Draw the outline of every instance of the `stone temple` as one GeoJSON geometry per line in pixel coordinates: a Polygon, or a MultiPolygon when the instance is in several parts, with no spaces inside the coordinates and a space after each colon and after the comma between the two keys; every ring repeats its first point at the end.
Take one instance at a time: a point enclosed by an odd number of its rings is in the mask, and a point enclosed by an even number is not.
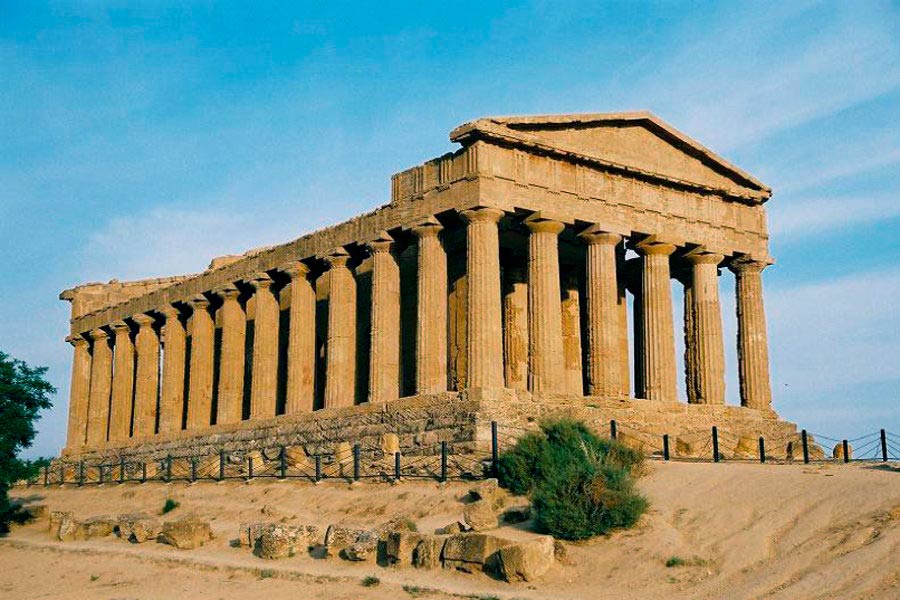
{"type": "Polygon", "coordinates": [[[449,134],[459,149],[392,176],[390,202],[370,212],[280,245],[215,259],[203,273],[140,281],[81,284],[60,294],[72,308],[69,341],[74,347],[66,456],[125,456],[225,444],[328,444],[396,434],[405,453],[441,440],[474,447],[489,437],[491,420],[524,427],[551,413],[571,414],[603,428],[614,418],[635,443],[651,446],[664,432],[676,437],[684,453],[715,424],[723,434],[723,453],[737,453],[758,435],[787,443],[797,431],[772,410],[761,272],[770,264],[765,208],[770,188],[648,112],[485,118],[461,125],[449,134]],[[724,340],[718,276],[733,277],[737,319],[737,340],[724,340]],[[737,343],[740,406],[725,405],[725,343],[737,343]],[[683,335],[686,400],[677,396],[676,335],[683,335]],[[684,323],[674,323],[673,289],[683,288],[684,323]]]}

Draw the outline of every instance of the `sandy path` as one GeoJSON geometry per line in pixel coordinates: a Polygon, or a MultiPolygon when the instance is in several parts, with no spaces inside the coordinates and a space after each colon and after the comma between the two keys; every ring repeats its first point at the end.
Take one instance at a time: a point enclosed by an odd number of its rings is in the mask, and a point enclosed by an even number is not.
{"type": "MultiPolygon", "coordinates": [[[[650,513],[635,530],[570,546],[567,564],[555,566],[540,583],[511,585],[488,578],[441,571],[398,570],[302,556],[279,561],[263,561],[228,545],[240,521],[285,519],[297,523],[375,525],[401,513],[414,518],[423,532],[460,517],[466,484],[404,483],[398,486],[379,484],[313,486],[299,482],[160,484],[17,490],[15,494],[84,516],[142,511],[157,512],[168,496],[182,503],[172,516],[191,513],[211,519],[218,538],[200,550],[183,552],[158,544],[130,545],[113,538],[66,544],[52,541],[42,525],[25,526],[0,543],[0,598],[81,598],[88,589],[97,598],[238,598],[264,595],[268,598],[411,598],[401,585],[443,590],[452,595],[433,594],[422,597],[579,598],[900,598],[900,471],[861,465],[654,464],[640,485],[653,504],[650,513]],[[361,578],[373,574],[383,582],[376,588],[362,588],[361,578]],[[664,563],[675,555],[691,564],[669,568],[664,563]],[[259,578],[260,569],[271,569],[273,577],[259,578]]],[[[525,536],[525,532],[503,527],[504,535],[525,536]]]]}

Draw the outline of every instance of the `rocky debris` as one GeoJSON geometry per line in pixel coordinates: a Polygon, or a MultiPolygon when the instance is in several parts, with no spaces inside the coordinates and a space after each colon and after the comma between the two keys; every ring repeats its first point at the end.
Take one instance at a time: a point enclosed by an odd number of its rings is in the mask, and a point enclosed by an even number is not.
{"type": "Polygon", "coordinates": [[[371,533],[368,530],[356,529],[340,526],[330,525],[326,531],[324,542],[326,554],[329,557],[340,556],[342,550],[357,542],[361,536],[371,533]]]}
{"type": "Polygon", "coordinates": [[[398,516],[375,528],[374,530],[380,541],[386,541],[389,534],[396,531],[417,532],[417,527],[414,521],[410,518],[406,516],[398,516]]]}
{"type": "Polygon", "coordinates": [[[517,507],[513,507],[506,510],[502,515],[502,520],[506,523],[512,524],[521,523],[527,521],[531,518],[531,510],[530,506],[521,506],[517,507]]]}
{"type": "Polygon", "coordinates": [[[556,561],[563,563],[568,562],[569,558],[568,549],[567,545],[561,540],[554,540],[554,557],[556,561]]]}
{"type": "Polygon", "coordinates": [[[481,500],[485,501],[495,510],[499,510],[505,505],[507,497],[507,492],[503,489],[499,487],[498,480],[493,478],[484,480],[480,482],[469,490],[469,498],[474,502],[481,500]]]}
{"type": "Polygon", "coordinates": [[[76,535],[80,525],[79,521],[75,518],[73,513],[69,512],[65,512],[60,514],[56,532],[56,536],[59,541],[71,541],[76,539],[76,535]]]}
{"type": "Polygon", "coordinates": [[[56,535],[59,531],[60,525],[64,517],[72,517],[73,513],[69,511],[51,511],[49,515],[49,523],[48,530],[52,535],[56,535]]]}
{"type": "Polygon", "coordinates": [[[80,540],[86,540],[101,537],[105,537],[112,534],[117,524],[116,520],[108,516],[97,516],[86,519],[77,524],[75,535],[75,539],[80,540]]]}
{"type": "Polygon", "coordinates": [[[261,522],[255,522],[253,523],[240,523],[239,530],[238,545],[242,547],[253,547],[256,541],[263,532],[274,527],[275,523],[261,522]]]}
{"type": "Polygon", "coordinates": [[[444,568],[460,570],[465,572],[472,573],[483,571],[492,571],[496,569],[499,558],[497,554],[500,549],[513,543],[512,542],[486,534],[478,533],[456,534],[447,538],[444,544],[442,554],[444,568]]]}
{"type": "Polygon", "coordinates": [[[118,516],[118,534],[121,539],[134,543],[143,543],[152,539],[156,539],[162,528],[160,522],[156,519],[145,514],[127,514],[118,516]]]}
{"type": "Polygon", "coordinates": [[[400,443],[399,436],[395,433],[386,433],[381,436],[380,442],[380,446],[385,458],[393,460],[394,454],[400,451],[400,443]]]}
{"type": "Polygon", "coordinates": [[[533,581],[548,571],[555,561],[555,548],[554,539],[548,535],[543,537],[525,542],[519,542],[499,549],[498,574],[508,582],[525,581],[533,581]]]}
{"type": "Polygon", "coordinates": [[[464,532],[468,530],[468,528],[466,524],[460,521],[457,521],[442,528],[437,529],[435,532],[436,535],[452,535],[464,532]]]}
{"type": "Polygon", "coordinates": [[[299,551],[305,551],[311,546],[318,543],[319,531],[318,527],[307,525],[290,525],[267,523],[256,523],[247,525],[242,525],[241,540],[242,545],[252,546],[254,554],[261,558],[274,559],[283,558],[295,555],[299,551]],[[247,543],[243,544],[245,534],[247,543]]]}
{"type": "Polygon", "coordinates": [[[341,554],[343,558],[352,561],[365,561],[376,557],[379,543],[379,536],[374,532],[363,532],[356,541],[345,548],[341,554]]]}
{"type": "Polygon", "coordinates": [[[196,549],[213,538],[210,523],[193,517],[189,516],[175,521],[165,522],[160,533],[157,538],[159,542],[174,546],[179,549],[196,549]]]}
{"type": "MultiPolygon", "coordinates": [[[[833,449],[832,456],[834,459],[845,460],[844,451],[843,444],[844,443],[840,442],[835,445],[833,449]]],[[[848,443],[847,450],[848,450],[847,455],[848,460],[852,459],[853,454],[853,450],[852,446],[848,443]]]]}
{"type": "Polygon", "coordinates": [[[483,531],[498,528],[498,515],[490,499],[482,498],[465,506],[463,516],[465,522],[471,531],[483,531]]]}
{"type": "Polygon", "coordinates": [[[310,461],[302,446],[285,446],[285,465],[289,468],[309,469],[310,461]]]}

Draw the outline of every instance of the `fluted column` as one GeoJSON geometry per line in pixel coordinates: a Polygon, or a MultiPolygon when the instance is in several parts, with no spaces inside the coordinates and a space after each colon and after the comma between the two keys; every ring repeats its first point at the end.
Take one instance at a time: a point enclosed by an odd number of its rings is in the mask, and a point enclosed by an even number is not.
{"type": "Polygon", "coordinates": [[[84,336],[78,335],[70,335],[66,339],[73,347],[73,357],[67,433],[67,448],[78,449],[86,443],[87,428],[91,370],[91,359],[88,340],[84,336]]]}
{"type": "Polygon", "coordinates": [[[242,420],[245,360],[246,317],[238,299],[239,291],[235,285],[227,284],[212,291],[223,301],[219,309],[219,319],[221,327],[221,343],[218,375],[216,424],[236,423],[242,420]]]}
{"type": "Polygon", "coordinates": [[[184,401],[186,357],[186,333],[185,328],[180,318],[180,311],[173,306],[168,305],[159,309],[165,318],[163,329],[163,370],[159,412],[159,434],[169,433],[181,430],[184,401]]]}
{"type": "Polygon", "coordinates": [[[461,212],[461,216],[467,223],[467,294],[466,298],[467,320],[467,388],[502,388],[503,383],[502,315],[501,310],[498,223],[504,212],[493,208],[477,208],[461,212]]]}
{"type": "Polygon", "coordinates": [[[617,305],[619,317],[619,342],[620,378],[620,395],[627,398],[631,392],[630,362],[629,357],[629,327],[628,316],[626,276],[625,269],[626,262],[624,244],[618,244],[616,251],[617,281],[617,305]]]}
{"type": "Polygon", "coordinates": [[[697,370],[696,333],[694,314],[693,276],[690,269],[681,269],[672,275],[683,285],[683,319],[684,351],[683,358],[684,366],[685,386],[688,403],[694,404],[698,403],[697,394],[697,387],[695,383],[697,370]]]}
{"type": "Polygon", "coordinates": [[[341,248],[326,257],[329,267],[330,286],[328,304],[328,332],[326,346],[326,364],[325,407],[353,406],[355,402],[356,350],[356,285],[354,277],[348,266],[349,254],[341,248]]]}
{"type": "Polygon", "coordinates": [[[211,423],[212,412],[213,373],[215,324],[209,311],[210,302],[205,296],[199,295],[189,301],[192,311],[189,322],[191,345],[187,413],[187,429],[191,430],[209,427],[211,423]]]}
{"type": "Polygon", "coordinates": [[[642,258],[642,300],[641,304],[643,328],[643,379],[644,390],[643,397],[650,400],[677,401],[674,333],[669,260],[669,256],[676,250],[674,245],[655,242],[639,243],[636,249],[642,258]]]}
{"type": "Polygon", "coordinates": [[[112,328],[114,332],[114,362],[109,430],[109,440],[114,441],[128,439],[131,434],[131,424],[133,408],[134,373],[134,364],[135,360],[133,343],[130,336],[130,328],[123,320],[112,324],[112,328]]]}
{"type": "Polygon", "coordinates": [[[763,269],[767,266],[764,262],[747,259],[731,261],[728,268],[736,274],[736,299],[738,330],[738,357],[741,403],[745,407],[764,410],[771,408],[771,396],[766,321],[764,307],[761,274],[763,269]]]}
{"type": "Polygon", "coordinates": [[[528,385],[528,357],[529,353],[528,334],[528,287],[525,269],[518,267],[505,268],[503,287],[504,351],[504,370],[505,384],[507,388],[526,390],[528,385]]]}
{"type": "Polygon", "coordinates": [[[687,256],[687,260],[692,264],[692,277],[693,283],[691,291],[693,306],[694,338],[697,370],[694,378],[695,396],[698,403],[707,404],[725,404],[725,365],[721,310],[718,289],[718,266],[724,258],[721,254],[707,253],[697,253],[687,256]]]}
{"type": "Polygon", "coordinates": [[[87,446],[96,446],[106,442],[108,433],[112,375],[112,352],[108,333],[102,329],[95,329],[90,332],[90,336],[93,342],[91,354],[91,368],[87,431],[87,446]]]}
{"type": "Polygon", "coordinates": [[[448,383],[447,320],[448,285],[447,280],[447,257],[439,236],[442,227],[435,219],[412,229],[418,243],[417,299],[416,378],[416,389],[418,394],[428,394],[446,391],[448,383]]]}
{"type": "Polygon", "coordinates": [[[643,381],[644,342],[642,294],[642,259],[635,258],[625,261],[625,276],[624,281],[627,291],[631,292],[633,299],[633,320],[632,324],[633,346],[632,366],[634,398],[643,398],[645,387],[643,381]]]}
{"type": "Polygon", "coordinates": [[[278,354],[279,306],[278,301],[272,289],[272,279],[264,273],[259,273],[249,282],[254,289],[255,309],[250,405],[250,419],[273,418],[276,412],[277,374],[278,354]]]}
{"type": "Polygon", "coordinates": [[[561,301],[558,248],[558,234],[564,230],[564,223],[548,219],[529,219],[524,223],[530,232],[528,238],[528,267],[529,363],[529,387],[533,392],[549,391],[558,392],[564,390],[564,375],[561,301]]]}
{"type": "Polygon", "coordinates": [[[156,430],[159,384],[159,339],[154,327],[154,320],[150,315],[140,314],[132,318],[138,326],[138,331],[135,338],[136,368],[134,398],[133,437],[153,436],[156,430]]]}
{"type": "Polygon", "coordinates": [[[588,360],[587,379],[589,395],[619,396],[622,391],[621,331],[622,319],[619,308],[616,248],[621,240],[620,235],[591,228],[581,234],[587,245],[586,276],[586,292],[588,339],[588,360]]]}
{"type": "Polygon", "coordinates": [[[309,268],[303,262],[297,262],[280,269],[290,276],[290,298],[287,367],[287,386],[285,412],[289,414],[301,412],[310,412],[314,409],[315,389],[315,349],[316,293],[312,282],[309,278],[309,268]]]}
{"type": "Polygon", "coordinates": [[[371,308],[371,323],[369,385],[369,402],[382,402],[394,400],[399,397],[400,358],[400,270],[393,253],[394,241],[386,232],[382,232],[378,239],[368,244],[373,260],[371,308]]]}

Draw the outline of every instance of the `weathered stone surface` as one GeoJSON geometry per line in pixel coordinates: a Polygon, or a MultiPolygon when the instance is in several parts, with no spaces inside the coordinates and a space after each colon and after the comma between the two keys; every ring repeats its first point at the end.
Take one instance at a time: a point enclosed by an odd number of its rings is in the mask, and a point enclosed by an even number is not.
{"type": "MultiPolygon", "coordinates": [[[[842,442],[838,442],[834,447],[832,453],[832,457],[835,459],[844,460],[845,456],[844,448],[842,442]]],[[[853,450],[852,445],[848,444],[847,449],[846,457],[849,461],[853,456],[853,450]]]]}
{"type": "Polygon", "coordinates": [[[385,549],[385,553],[388,564],[400,567],[411,565],[413,557],[413,552],[418,545],[425,538],[424,534],[409,532],[396,531],[388,534],[385,549]]]}
{"type": "Polygon", "coordinates": [[[188,516],[176,521],[165,522],[157,539],[162,543],[174,546],[179,549],[195,549],[212,539],[212,531],[209,523],[196,518],[188,516]]]}
{"type": "Polygon", "coordinates": [[[70,541],[75,540],[80,524],[71,512],[64,512],[59,515],[58,525],[56,531],[56,536],[59,541],[70,541]]]}
{"type": "Polygon", "coordinates": [[[430,569],[441,567],[441,559],[442,551],[445,541],[444,537],[426,535],[414,549],[412,556],[412,563],[415,568],[430,569]]]}
{"type": "Polygon", "coordinates": [[[492,478],[480,482],[470,488],[469,495],[472,500],[485,500],[495,509],[500,509],[505,503],[508,495],[505,489],[500,488],[497,479],[492,478]]]}
{"type": "Polygon", "coordinates": [[[134,543],[142,543],[157,537],[160,532],[162,527],[160,521],[145,514],[127,514],[118,516],[118,534],[121,539],[134,543]]]}
{"type": "Polygon", "coordinates": [[[525,542],[520,542],[501,548],[499,552],[498,574],[506,580],[511,582],[520,581],[533,581],[547,572],[554,565],[555,555],[554,539],[548,535],[541,538],[525,542]]]}
{"type": "Polygon", "coordinates": [[[352,561],[364,561],[376,558],[379,540],[379,536],[374,532],[364,532],[358,536],[356,540],[348,546],[344,548],[341,554],[343,558],[352,561]]]}
{"type": "Polygon", "coordinates": [[[73,513],[70,511],[51,511],[49,514],[48,530],[52,535],[56,535],[60,529],[60,524],[65,517],[73,517],[73,513]]]}
{"type": "Polygon", "coordinates": [[[115,518],[107,516],[95,516],[80,522],[76,530],[75,539],[84,540],[108,536],[112,534],[117,523],[115,518]]]}
{"type": "Polygon", "coordinates": [[[363,536],[369,533],[367,530],[334,525],[329,525],[326,531],[325,536],[324,543],[327,556],[332,557],[339,556],[342,550],[353,544],[363,536]]]}
{"type": "Polygon", "coordinates": [[[488,499],[480,499],[465,506],[463,515],[465,522],[472,531],[483,531],[493,529],[498,526],[498,514],[488,499]]]}
{"type": "Polygon", "coordinates": [[[449,536],[443,546],[442,556],[444,568],[459,570],[472,573],[496,568],[497,552],[502,548],[511,544],[512,542],[490,535],[479,533],[466,533],[449,536]]]}
{"type": "Polygon", "coordinates": [[[451,535],[461,533],[468,530],[467,524],[457,521],[442,528],[438,529],[435,533],[439,535],[451,535]]]}

